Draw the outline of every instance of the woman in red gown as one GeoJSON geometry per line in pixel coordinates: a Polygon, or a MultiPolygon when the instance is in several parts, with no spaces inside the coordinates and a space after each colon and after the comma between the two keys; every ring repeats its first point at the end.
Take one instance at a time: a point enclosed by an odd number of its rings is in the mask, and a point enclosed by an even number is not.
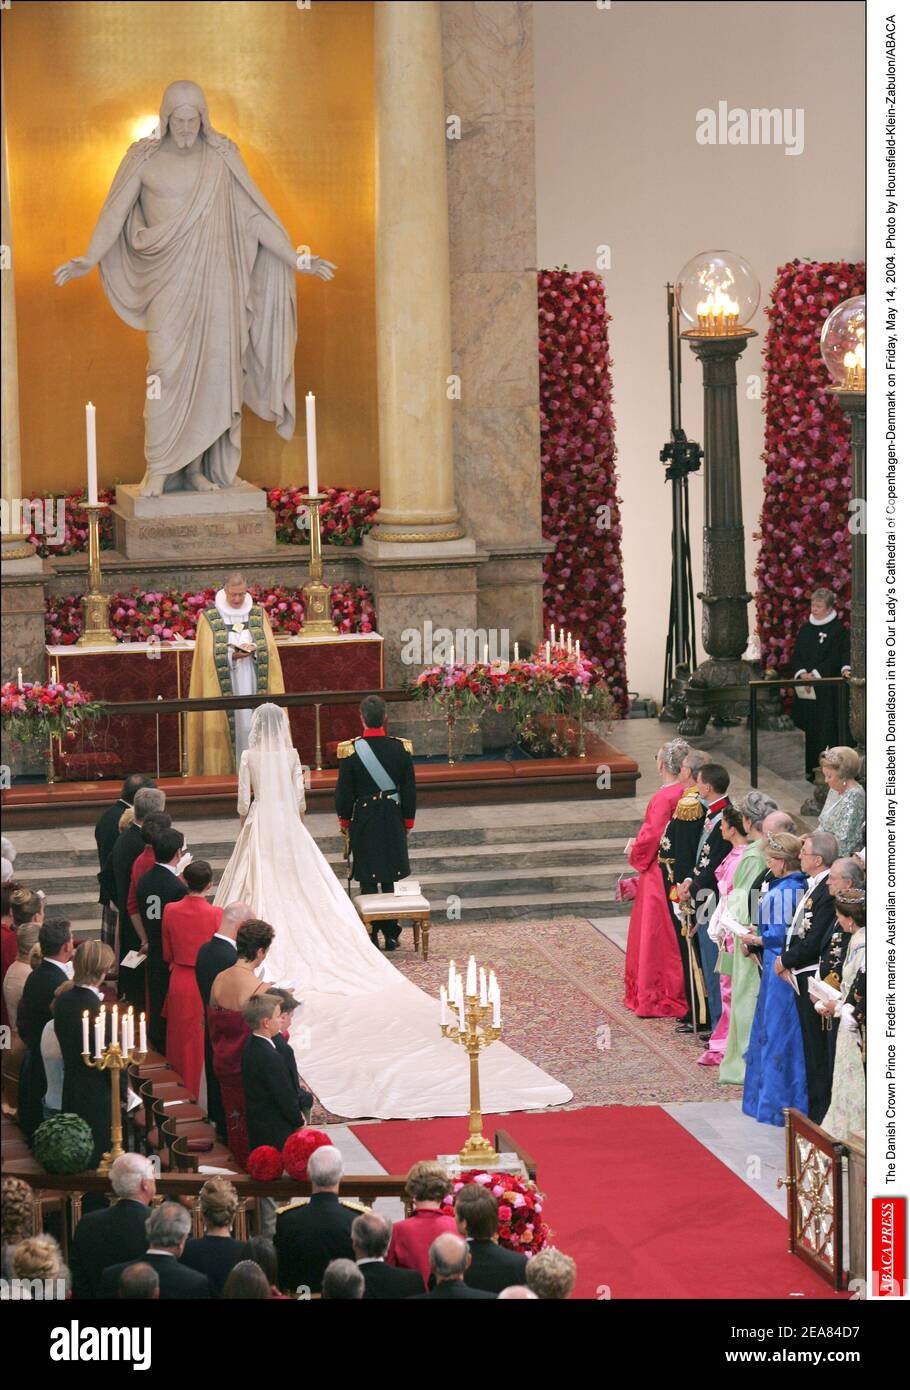
{"type": "Polygon", "coordinates": [[[626,953],[624,1005],[640,1017],[663,1017],[682,1018],[687,1010],[681,961],[660,867],[657,861],[662,836],[685,789],[679,778],[689,747],[683,739],[674,739],[663,746],[656,757],[662,785],[650,800],[642,827],[626,849],[630,865],[639,871],[637,890],[630,921],[626,953]]]}
{"type": "Polygon", "coordinates": [[[215,1073],[218,1077],[225,1114],[228,1145],[236,1160],[245,1165],[248,1155],[248,1144],[241,1062],[243,1046],[250,1030],[243,1017],[243,1007],[254,994],[268,991],[269,984],[258,979],[255,972],[264,961],[274,938],[274,928],[260,920],[253,920],[239,927],[236,940],[238,958],[236,964],[218,974],[212,986],[207,1017],[215,1073]]]}
{"type": "Polygon", "coordinates": [[[168,1063],[181,1077],[186,1088],[198,1099],[204,1073],[204,1013],[195,973],[196,958],[201,946],[209,941],[220,925],[223,910],[207,902],[204,895],[212,883],[213,873],[209,862],[192,860],[184,871],[183,877],[189,891],[185,898],[165,905],[162,921],[162,944],[164,961],[170,964],[170,978],[162,1016],[168,1020],[166,1050],[168,1063]]]}

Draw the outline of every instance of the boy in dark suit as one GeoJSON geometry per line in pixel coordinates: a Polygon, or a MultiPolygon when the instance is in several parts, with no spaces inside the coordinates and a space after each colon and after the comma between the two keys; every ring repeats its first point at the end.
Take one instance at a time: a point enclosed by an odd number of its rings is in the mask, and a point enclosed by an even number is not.
{"type": "Polygon", "coordinates": [[[244,1007],[243,1016],[252,1033],[244,1042],[241,1062],[250,1152],[263,1144],[282,1150],[287,1140],[303,1123],[298,1086],[291,1077],[285,1060],[276,1047],[275,1039],[280,1030],[281,1001],[276,995],[266,993],[253,996],[244,1007]]]}
{"type": "Polygon", "coordinates": [[[162,941],[162,921],[165,907],[168,903],[182,900],[188,893],[186,886],[178,876],[178,865],[184,855],[184,837],[181,831],[172,828],[162,832],[154,842],[155,866],[139,878],[137,886],[137,901],[148,944],[148,1035],[153,1047],[164,1053],[166,1045],[166,1026],[162,1014],[169,983],[169,967],[164,960],[162,941]]]}
{"type": "MultiPolygon", "coordinates": [[[[358,880],[361,894],[392,893],[394,882],[410,875],[406,833],[413,827],[416,811],[416,786],[410,741],[388,736],[385,729],[386,704],[379,696],[369,695],[359,705],[364,736],[338,744],[339,769],[335,801],[341,831],[349,836],[353,859],[353,877],[358,880]]],[[[401,929],[397,922],[387,921],[382,925],[387,951],[397,949],[401,929]]],[[[378,929],[373,928],[371,938],[378,946],[378,929]]]]}
{"type": "Polygon", "coordinates": [[[304,1117],[304,1123],[309,1123],[309,1115],[315,1098],[301,1083],[296,1056],[293,1049],[285,1035],[290,1029],[293,1014],[301,1003],[288,990],[275,986],[269,991],[281,1000],[281,1009],[279,1017],[279,1030],[274,1037],[274,1043],[288,1070],[292,1083],[297,1090],[301,1110],[304,1117]]]}

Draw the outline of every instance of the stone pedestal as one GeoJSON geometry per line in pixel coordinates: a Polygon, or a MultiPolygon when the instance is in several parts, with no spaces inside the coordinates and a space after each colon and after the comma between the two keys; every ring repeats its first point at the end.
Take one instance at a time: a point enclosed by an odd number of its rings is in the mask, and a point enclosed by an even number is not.
{"type": "Polygon", "coordinates": [[[182,490],[166,493],[159,497],[142,497],[138,483],[118,486],[113,507],[115,548],[129,560],[184,560],[188,554],[222,560],[233,553],[248,555],[272,555],[276,552],[275,525],[264,490],[240,480],[230,488],[213,493],[182,490]]]}

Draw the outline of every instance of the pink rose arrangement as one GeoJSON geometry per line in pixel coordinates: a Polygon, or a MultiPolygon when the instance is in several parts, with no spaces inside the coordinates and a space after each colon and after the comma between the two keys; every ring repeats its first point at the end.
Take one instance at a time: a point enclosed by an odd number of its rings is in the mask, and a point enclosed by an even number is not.
{"type": "Polygon", "coordinates": [[[614,424],[605,291],[597,273],[557,270],[538,273],[540,414],[543,535],[556,546],[545,560],[544,622],[579,634],[586,652],[601,664],[619,713],[627,712],[628,698],[625,665],[625,618],[619,501],[616,489],[614,424]]]}
{"type": "Polygon", "coordinates": [[[490,1173],[484,1170],[468,1170],[453,1182],[453,1193],[443,1200],[443,1208],[452,1211],[458,1194],[467,1183],[474,1183],[487,1187],[497,1201],[499,1218],[499,1243],[502,1247],[531,1257],[550,1243],[551,1231],[543,1219],[543,1197],[535,1183],[516,1174],[506,1173],[490,1173]]]}
{"type": "Polygon", "coordinates": [[[415,698],[433,703],[450,716],[482,707],[499,713],[510,712],[521,722],[541,714],[577,714],[580,710],[609,720],[616,712],[607,672],[599,662],[585,655],[576,657],[563,651],[551,651],[551,660],[547,662],[545,644],[541,644],[530,659],[501,663],[482,663],[436,665],[425,668],[409,686],[415,698]]]}
{"type": "MultiPolygon", "coordinates": [[[[323,489],[327,498],[320,506],[321,533],[324,545],[349,546],[357,545],[371,528],[374,515],[380,505],[378,492],[372,489],[334,487],[323,489]]],[[[275,516],[277,541],[286,544],[308,544],[308,535],[304,522],[308,509],[304,501],[306,489],[299,487],[268,489],[268,504],[275,516]]]]}
{"type": "Polygon", "coordinates": [[[5,733],[15,741],[43,740],[51,736],[73,740],[80,724],[97,719],[103,706],[76,682],[24,682],[21,688],[14,682],[6,682],[0,689],[0,715],[5,733]]]}
{"type": "MultiPolygon", "coordinates": [[[[146,591],[138,589],[112,596],[109,609],[111,630],[118,642],[169,641],[194,638],[199,613],[214,600],[215,590],[210,588],[194,593],[181,593],[177,591],[146,591]]],[[[376,614],[370,590],[344,580],[333,586],[331,601],[333,622],[341,633],[376,631],[376,614]]],[[[299,590],[279,586],[261,587],[252,585],[250,593],[267,611],[273,632],[293,636],[301,632],[305,617],[305,607],[299,590]]],[[[45,607],[45,629],[48,643],[56,645],[74,645],[82,632],[81,595],[50,596],[45,607]]]]}
{"type": "Polygon", "coordinates": [[[848,527],[852,471],[849,421],[827,388],[833,384],[820,355],[820,335],[826,318],[841,301],[865,291],[865,267],[862,263],[793,261],[779,268],[767,313],[770,325],[764,350],[766,375],[765,474],[756,571],[757,626],[765,668],[781,671],[789,665],[798,628],[807,620],[811,592],[820,586],[832,589],[841,616],[849,615],[851,587],[851,534],[848,527]]]}
{"type": "MultiPolygon", "coordinates": [[[[64,505],[64,527],[62,544],[50,544],[48,535],[42,526],[32,530],[28,538],[41,558],[87,552],[88,546],[88,514],[85,508],[87,493],[83,491],[52,499],[55,505],[62,501],[64,505]]],[[[99,513],[99,535],[101,550],[112,549],[114,542],[114,526],[112,513],[106,508],[99,513]]],[[[98,502],[110,504],[114,499],[114,490],[100,490],[98,502]]],[[[34,528],[35,517],[33,513],[32,523],[34,528]]]]}

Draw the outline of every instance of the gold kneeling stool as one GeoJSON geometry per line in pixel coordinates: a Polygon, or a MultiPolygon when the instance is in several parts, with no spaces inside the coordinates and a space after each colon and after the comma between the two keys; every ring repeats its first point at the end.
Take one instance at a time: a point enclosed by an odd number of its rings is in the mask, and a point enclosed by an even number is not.
{"type": "Polygon", "coordinates": [[[430,902],[420,894],[380,894],[356,894],[352,900],[368,932],[383,921],[409,921],[413,929],[415,952],[422,943],[422,956],[425,962],[428,958],[430,902]]]}

